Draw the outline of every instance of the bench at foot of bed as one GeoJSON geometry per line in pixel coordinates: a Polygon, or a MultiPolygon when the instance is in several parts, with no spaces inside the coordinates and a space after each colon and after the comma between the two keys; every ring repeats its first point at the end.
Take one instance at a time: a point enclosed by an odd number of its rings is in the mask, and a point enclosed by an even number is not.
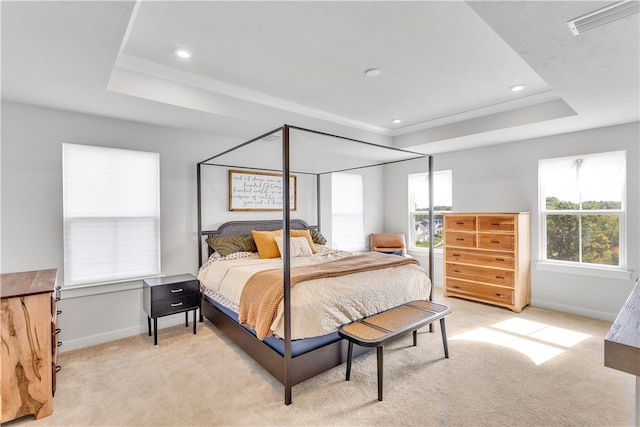
{"type": "Polygon", "coordinates": [[[366,347],[377,347],[378,400],[383,401],[383,347],[390,342],[408,333],[413,331],[413,345],[417,346],[417,330],[423,326],[440,320],[441,329],[445,358],[448,358],[448,349],[445,325],[445,317],[453,311],[448,306],[430,301],[418,300],[394,308],[372,316],[341,326],[337,334],[349,341],[348,348],[346,380],[349,381],[353,354],[353,344],[366,347]]]}

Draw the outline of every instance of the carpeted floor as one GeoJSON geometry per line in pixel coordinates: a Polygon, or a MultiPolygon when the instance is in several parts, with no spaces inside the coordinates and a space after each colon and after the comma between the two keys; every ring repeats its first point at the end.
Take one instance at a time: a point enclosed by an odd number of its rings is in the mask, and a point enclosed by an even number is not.
{"type": "Polygon", "coordinates": [[[189,329],[179,326],[160,330],[158,346],[153,347],[152,337],[140,335],[101,345],[60,354],[59,360],[63,368],[59,375],[53,415],[37,421],[27,417],[4,425],[72,426],[342,425],[455,426],[628,426],[634,423],[635,377],[603,366],[603,340],[610,326],[608,322],[529,307],[519,314],[491,306],[452,298],[443,298],[439,289],[435,299],[452,306],[454,311],[447,319],[450,358],[444,360],[439,325],[432,335],[426,327],[420,331],[416,348],[409,334],[385,348],[385,371],[384,402],[377,401],[375,352],[355,359],[350,382],[344,381],[345,365],[339,366],[293,388],[293,405],[283,405],[283,387],[208,322],[198,324],[198,333],[194,336],[189,329]]]}

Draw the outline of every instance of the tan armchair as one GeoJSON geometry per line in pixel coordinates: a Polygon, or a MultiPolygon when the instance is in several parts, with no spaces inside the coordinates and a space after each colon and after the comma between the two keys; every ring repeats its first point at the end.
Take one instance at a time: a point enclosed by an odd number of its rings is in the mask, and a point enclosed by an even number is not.
{"type": "Polygon", "coordinates": [[[370,236],[370,251],[389,252],[394,252],[401,251],[403,256],[407,256],[405,239],[405,235],[401,233],[372,233],[370,236]]]}

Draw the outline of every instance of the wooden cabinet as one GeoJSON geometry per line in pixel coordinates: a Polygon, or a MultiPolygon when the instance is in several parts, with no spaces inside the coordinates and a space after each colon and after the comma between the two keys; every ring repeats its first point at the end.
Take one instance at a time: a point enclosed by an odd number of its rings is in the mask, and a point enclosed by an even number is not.
{"type": "Polygon", "coordinates": [[[1,336],[2,340],[1,359],[1,423],[7,422],[31,414],[37,419],[52,415],[52,400],[55,389],[57,362],[58,335],[57,320],[59,312],[57,308],[58,293],[56,269],[2,274],[0,284],[1,306],[1,336]]]}
{"type": "Polygon", "coordinates": [[[443,239],[444,247],[444,297],[454,296],[506,307],[516,312],[521,312],[522,308],[530,303],[530,213],[446,213],[444,217],[443,239]]]}

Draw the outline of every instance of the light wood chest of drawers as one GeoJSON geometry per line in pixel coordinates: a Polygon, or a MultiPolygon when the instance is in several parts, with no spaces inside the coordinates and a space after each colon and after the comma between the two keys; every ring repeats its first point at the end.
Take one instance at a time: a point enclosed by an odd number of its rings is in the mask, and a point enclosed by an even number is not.
{"type": "Polygon", "coordinates": [[[530,213],[444,213],[443,241],[444,245],[444,297],[454,296],[506,307],[516,312],[521,312],[522,308],[530,303],[530,213]]]}

